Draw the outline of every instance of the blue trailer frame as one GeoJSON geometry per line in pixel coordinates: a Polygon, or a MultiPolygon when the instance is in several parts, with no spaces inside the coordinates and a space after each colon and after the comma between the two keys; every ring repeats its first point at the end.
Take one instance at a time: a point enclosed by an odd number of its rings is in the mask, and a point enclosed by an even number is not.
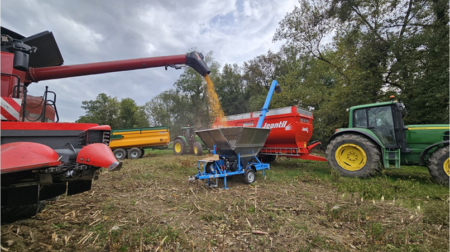
{"type": "MultiPolygon", "coordinates": [[[[253,159],[257,162],[248,162],[245,168],[241,166],[240,159],[240,154],[238,154],[238,159],[237,161],[238,167],[236,171],[228,171],[222,167],[225,167],[224,160],[227,156],[225,155],[219,155],[219,160],[210,160],[212,159],[199,160],[197,164],[198,173],[199,174],[195,175],[195,179],[203,180],[204,179],[208,179],[207,185],[218,187],[217,178],[224,178],[224,185],[223,189],[229,189],[227,186],[227,177],[235,175],[245,175],[245,169],[252,169],[256,174],[256,171],[262,170],[263,176],[265,178],[265,174],[264,170],[270,169],[270,164],[262,163],[255,155],[253,159]],[[212,163],[213,170],[206,171],[207,165],[210,163],[212,163]],[[211,179],[213,179],[216,178],[216,183],[211,185],[211,179]]],[[[216,155],[214,149],[214,155],[216,155]]]]}

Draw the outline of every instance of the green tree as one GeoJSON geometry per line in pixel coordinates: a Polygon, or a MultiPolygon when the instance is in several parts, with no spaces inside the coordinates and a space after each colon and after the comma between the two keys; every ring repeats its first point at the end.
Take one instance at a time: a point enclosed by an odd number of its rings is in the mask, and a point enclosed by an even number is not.
{"type": "Polygon", "coordinates": [[[113,128],[117,128],[120,127],[119,112],[120,114],[120,104],[116,97],[111,97],[101,92],[94,101],[82,101],[82,108],[86,110],[86,115],[80,117],[76,122],[81,123],[96,123],[102,125],[109,125],[113,128]]]}
{"type": "Polygon", "coordinates": [[[149,125],[147,114],[146,114],[143,106],[137,106],[137,105],[133,99],[129,98],[125,98],[120,101],[120,110],[119,117],[121,125],[121,128],[129,128],[144,127],[148,127],[149,125]]]}
{"type": "Polygon", "coordinates": [[[357,1],[339,0],[320,1],[316,0],[301,0],[299,6],[285,16],[275,34],[273,40],[286,40],[286,47],[295,48],[297,52],[291,50],[294,54],[310,56],[320,61],[308,66],[309,75],[302,72],[300,63],[298,70],[292,69],[278,78],[284,78],[289,83],[295,83],[296,78],[301,77],[302,87],[308,91],[301,97],[296,98],[294,84],[290,86],[295,99],[314,103],[316,123],[314,128],[315,132],[327,130],[323,135],[332,134],[331,128],[345,126],[348,116],[344,109],[354,105],[388,100],[391,93],[404,100],[411,114],[405,121],[417,123],[448,123],[448,39],[448,2],[439,0],[432,1],[396,0],[357,1]],[[321,92],[326,95],[315,95],[321,92]],[[323,81],[324,85],[317,83],[323,81]]]}
{"type": "Polygon", "coordinates": [[[241,75],[241,70],[237,64],[229,65],[231,64],[225,64],[220,75],[220,79],[215,83],[216,91],[218,96],[225,115],[229,115],[243,113],[248,112],[248,106],[246,97],[244,81],[241,75]]]}

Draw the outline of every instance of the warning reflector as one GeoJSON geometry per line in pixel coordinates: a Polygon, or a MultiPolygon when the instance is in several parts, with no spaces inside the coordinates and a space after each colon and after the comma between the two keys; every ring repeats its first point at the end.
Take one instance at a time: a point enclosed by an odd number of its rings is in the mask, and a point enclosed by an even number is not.
{"type": "Polygon", "coordinates": [[[22,99],[16,98],[1,97],[1,120],[4,121],[18,121],[20,116],[19,115],[22,99]]]}

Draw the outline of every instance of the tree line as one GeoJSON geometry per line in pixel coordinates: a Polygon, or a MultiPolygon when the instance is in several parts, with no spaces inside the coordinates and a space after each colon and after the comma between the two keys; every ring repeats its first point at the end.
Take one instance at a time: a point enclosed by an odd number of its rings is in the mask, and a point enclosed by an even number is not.
{"type": "MultiPolygon", "coordinates": [[[[222,66],[214,60],[212,52],[206,54],[205,61],[211,69],[211,77],[225,115],[257,111],[262,107],[272,79],[277,79],[283,92],[273,96],[270,108],[297,106],[314,109],[314,134],[312,139],[326,143],[336,128],[348,126],[347,108],[355,105],[387,101],[392,94],[404,102],[409,112],[404,121],[409,124],[449,123],[449,35],[448,0],[377,0],[373,1],[359,0],[300,0],[298,5],[280,21],[272,40],[285,42],[278,52],[270,51],[247,61],[241,65],[229,64],[222,66]]],[[[86,115],[81,117],[79,122],[92,122],[109,124],[113,127],[169,126],[172,136],[178,135],[182,126],[192,125],[201,128],[209,128],[214,118],[210,117],[205,81],[192,69],[186,68],[172,88],[158,95],[143,106],[137,106],[130,97],[121,101],[101,93],[95,101],[84,101],[82,107],[87,110],[86,115]],[[102,108],[109,102],[115,106],[102,108]]]]}

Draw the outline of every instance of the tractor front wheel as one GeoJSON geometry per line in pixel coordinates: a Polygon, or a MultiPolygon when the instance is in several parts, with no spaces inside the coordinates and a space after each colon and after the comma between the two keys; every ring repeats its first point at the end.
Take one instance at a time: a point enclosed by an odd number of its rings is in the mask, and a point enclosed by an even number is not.
{"type": "Polygon", "coordinates": [[[448,186],[449,184],[449,146],[446,146],[439,149],[432,153],[429,159],[428,164],[428,169],[430,174],[436,182],[440,183],[440,184],[448,186]]]}
{"type": "Polygon", "coordinates": [[[173,145],[173,150],[175,155],[183,155],[185,153],[186,147],[184,141],[181,139],[175,139],[173,145]]]}
{"type": "Polygon", "coordinates": [[[343,176],[365,178],[373,175],[379,170],[380,166],[379,164],[381,155],[379,149],[368,139],[362,136],[354,134],[344,134],[339,136],[338,136],[329,143],[326,150],[326,154],[329,165],[343,176]]]}
{"type": "Polygon", "coordinates": [[[134,147],[135,148],[131,148],[128,152],[128,155],[129,159],[137,159],[141,157],[142,156],[142,152],[141,149],[134,147]]]}
{"type": "Polygon", "coordinates": [[[119,149],[115,149],[113,152],[114,155],[117,160],[122,160],[126,158],[127,154],[125,150],[121,148],[117,148],[119,149]]]}
{"type": "Polygon", "coordinates": [[[193,147],[194,153],[196,156],[200,156],[203,155],[202,145],[198,142],[194,142],[193,147]]]}

